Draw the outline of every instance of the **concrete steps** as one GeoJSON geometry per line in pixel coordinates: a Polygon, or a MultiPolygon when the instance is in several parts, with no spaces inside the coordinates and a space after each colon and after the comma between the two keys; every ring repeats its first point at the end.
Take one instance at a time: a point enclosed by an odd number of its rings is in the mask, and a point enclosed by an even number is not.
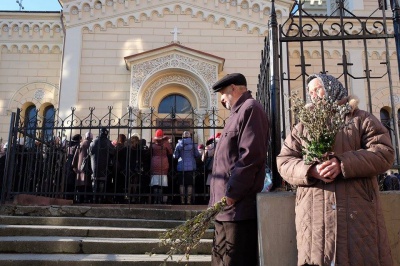
{"type": "MultiPolygon", "coordinates": [[[[30,254],[0,254],[0,264],[3,266],[25,265],[26,266],[55,266],[53,265],[62,266],[102,266],[117,265],[158,266],[163,263],[166,256],[162,254],[157,254],[152,256],[144,255],[131,255],[109,254],[60,254],[62,255],[54,254],[38,254],[34,256],[30,254]]],[[[209,266],[211,261],[210,256],[206,255],[191,255],[188,265],[199,266],[209,266]]],[[[185,265],[185,259],[180,256],[174,256],[173,261],[169,260],[167,261],[167,265],[185,265]],[[182,260],[182,264],[177,264],[177,260],[182,260]]]]}
{"type": "MultiPolygon", "coordinates": [[[[201,209],[191,210],[187,208],[177,209],[137,208],[130,208],[106,206],[102,207],[86,206],[68,206],[68,208],[56,206],[42,207],[0,206],[0,265],[100,265],[160,265],[165,261],[168,248],[159,246],[159,234],[167,229],[172,228],[199,213],[201,209]],[[146,255],[149,251],[158,254],[152,256],[146,255]],[[110,217],[106,217],[107,210],[110,217]],[[49,216],[41,216],[45,213],[49,216]]],[[[212,230],[208,230],[198,246],[192,253],[188,265],[209,265],[211,260],[212,230]]],[[[173,260],[186,259],[181,255],[176,255],[173,260]]],[[[177,263],[169,260],[167,265],[177,263]]]]}

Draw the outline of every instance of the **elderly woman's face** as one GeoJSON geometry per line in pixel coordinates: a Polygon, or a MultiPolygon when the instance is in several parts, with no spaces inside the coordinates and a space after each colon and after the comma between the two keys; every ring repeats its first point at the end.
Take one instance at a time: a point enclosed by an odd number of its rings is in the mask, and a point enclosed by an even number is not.
{"type": "Polygon", "coordinates": [[[312,80],[311,80],[308,85],[308,92],[312,101],[317,97],[322,98],[325,96],[325,92],[324,85],[321,81],[320,79],[316,78],[312,80]]]}

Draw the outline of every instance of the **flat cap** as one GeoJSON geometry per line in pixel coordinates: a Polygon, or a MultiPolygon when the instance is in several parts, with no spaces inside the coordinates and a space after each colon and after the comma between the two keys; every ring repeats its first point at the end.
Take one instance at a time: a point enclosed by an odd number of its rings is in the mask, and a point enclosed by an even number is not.
{"type": "Polygon", "coordinates": [[[232,84],[237,85],[242,85],[247,86],[247,82],[245,77],[243,74],[239,73],[231,73],[233,74],[228,74],[224,77],[215,83],[212,88],[215,91],[213,92],[217,92],[225,87],[226,87],[232,84]]]}

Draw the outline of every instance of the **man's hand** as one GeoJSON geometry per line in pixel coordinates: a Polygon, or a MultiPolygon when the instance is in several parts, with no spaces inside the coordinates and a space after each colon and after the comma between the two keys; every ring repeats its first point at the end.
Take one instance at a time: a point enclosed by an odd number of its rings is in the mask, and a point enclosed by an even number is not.
{"type": "Polygon", "coordinates": [[[232,199],[233,198],[226,197],[227,206],[231,206],[231,205],[235,204],[236,200],[232,199]]]}
{"type": "Polygon", "coordinates": [[[337,176],[341,173],[341,169],[339,160],[337,158],[333,157],[333,158],[320,164],[314,165],[310,168],[309,173],[310,176],[323,181],[323,182],[328,183],[333,182],[337,176]]]}

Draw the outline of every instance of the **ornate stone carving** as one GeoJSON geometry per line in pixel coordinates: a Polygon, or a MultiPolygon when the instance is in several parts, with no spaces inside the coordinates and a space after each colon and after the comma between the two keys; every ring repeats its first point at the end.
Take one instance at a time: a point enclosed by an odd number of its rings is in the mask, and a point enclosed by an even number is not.
{"type": "Polygon", "coordinates": [[[102,6],[101,2],[97,2],[94,6],[96,10],[97,9],[98,10],[102,8],[102,6]]]}
{"type": "Polygon", "coordinates": [[[257,13],[261,11],[260,8],[260,6],[259,5],[255,5],[252,7],[252,11],[257,13]]]}
{"type": "MultiPolygon", "coordinates": [[[[128,24],[132,16],[136,18],[141,17],[136,21],[138,22],[143,19],[151,19],[153,13],[157,12],[160,17],[163,12],[170,12],[171,14],[175,14],[176,10],[187,10],[192,16],[196,16],[200,12],[204,18],[212,16],[218,21],[223,18],[226,22],[226,25],[237,25],[236,29],[241,29],[244,24],[247,27],[249,32],[256,31],[262,34],[268,32],[268,17],[261,18],[262,22],[260,21],[260,17],[249,13],[249,17],[254,17],[249,24],[249,20],[244,20],[240,17],[233,17],[217,11],[209,9],[203,9],[202,2],[204,0],[193,0],[193,3],[187,3],[187,1],[170,1],[158,0],[158,1],[164,4],[161,6],[153,1],[118,0],[118,1],[107,0],[102,2],[98,1],[94,4],[94,11],[102,9],[104,4],[106,10],[103,12],[109,12],[107,11],[112,5],[115,9],[114,11],[120,10],[117,4],[119,5],[123,4],[125,9],[132,10],[129,12],[117,13],[113,15],[112,21],[124,20],[124,24],[128,24]],[[136,6],[140,6],[139,10],[136,6]]],[[[227,8],[226,5],[230,8],[235,8],[239,7],[243,10],[252,10],[254,14],[267,11],[263,9],[262,11],[260,7],[264,5],[264,0],[241,1],[233,0],[219,0],[215,3],[218,11],[220,4],[227,8]]],[[[75,6],[64,9],[67,22],[68,21],[75,21],[72,23],[81,23],[77,16],[74,16],[72,10],[75,6]]],[[[86,4],[92,4],[93,0],[82,0],[78,12],[86,10],[86,4]]],[[[98,25],[98,17],[95,22],[94,20],[87,24],[89,30],[91,30],[98,25]]],[[[278,16],[282,16],[282,12],[287,16],[287,10],[283,9],[278,6],[277,9],[278,16]]]]}
{"type": "Polygon", "coordinates": [[[45,93],[43,89],[37,89],[34,94],[34,99],[39,100],[43,99],[45,94],[45,93]]]}
{"type": "Polygon", "coordinates": [[[5,24],[2,28],[2,29],[4,32],[8,32],[9,31],[9,27],[6,25],[5,24]]]}
{"type": "Polygon", "coordinates": [[[78,8],[74,7],[76,8],[74,8],[71,10],[71,14],[76,15],[79,13],[78,8]]]}
{"type": "MultiPolygon", "coordinates": [[[[202,78],[205,82],[208,89],[210,89],[217,79],[217,66],[191,57],[180,54],[170,54],[131,66],[132,79],[131,84],[130,106],[136,106],[138,101],[138,92],[146,79],[155,73],[163,70],[175,68],[187,70],[202,78]]],[[[200,100],[200,107],[207,107],[207,96],[199,83],[193,79],[186,76],[174,75],[167,78],[163,77],[162,79],[164,82],[169,79],[169,82],[179,82],[186,85],[195,91],[200,100]]],[[[146,90],[144,97],[144,106],[148,106],[150,98],[152,94],[153,90],[146,90]]],[[[216,107],[216,100],[212,99],[211,105],[216,107]]]]}
{"type": "Polygon", "coordinates": [[[131,71],[133,74],[132,84],[132,88],[140,88],[140,86],[143,82],[145,78],[150,76],[154,73],[164,69],[174,68],[178,68],[190,71],[203,78],[207,85],[207,87],[211,88],[213,84],[217,79],[217,70],[215,66],[206,62],[202,61],[182,55],[178,54],[172,54],[164,56],[132,66],[131,71]]]}
{"type": "MultiPolygon", "coordinates": [[[[184,75],[177,74],[168,75],[164,76],[150,84],[146,90],[143,95],[143,107],[146,108],[150,107],[150,101],[151,97],[155,92],[159,88],[167,84],[176,83],[182,84],[186,86],[192,90],[198,96],[201,108],[207,107],[207,95],[203,88],[202,88],[201,84],[191,77],[184,75]]],[[[133,95],[137,97],[137,93],[131,93],[131,98],[133,95]]]]}

